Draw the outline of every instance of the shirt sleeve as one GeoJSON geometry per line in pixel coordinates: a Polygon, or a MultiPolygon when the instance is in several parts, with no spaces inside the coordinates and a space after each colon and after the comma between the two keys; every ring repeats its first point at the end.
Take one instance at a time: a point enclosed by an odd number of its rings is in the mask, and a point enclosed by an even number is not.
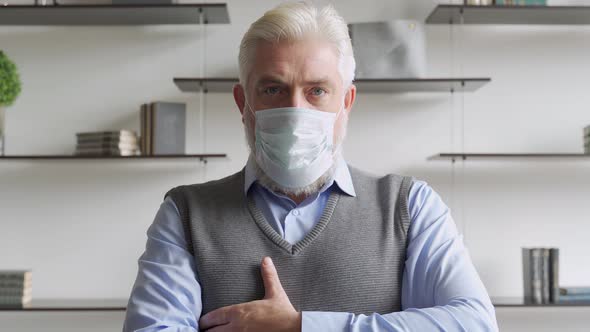
{"type": "Polygon", "coordinates": [[[338,312],[302,312],[302,331],[353,331],[357,332],[374,331],[498,331],[494,308],[463,243],[463,236],[459,235],[449,209],[436,192],[423,181],[416,181],[411,188],[409,196],[409,206],[411,221],[408,237],[407,255],[402,283],[402,311],[384,314],[360,315],[338,312]]]}
{"type": "Polygon", "coordinates": [[[198,318],[201,314],[202,309],[201,296],[201,288],[197,280],[194,258],[187,250],[187,245],[185,235],[177,208],[172,199],[167,197],[161,205],[152,224],[147,230],[147,241],[145,250],[138,260],[138,274],[129,299],[123,328],[123,332],[133,331],[152,332],[150,331],[189,332],[198,331],[198,318]]]}

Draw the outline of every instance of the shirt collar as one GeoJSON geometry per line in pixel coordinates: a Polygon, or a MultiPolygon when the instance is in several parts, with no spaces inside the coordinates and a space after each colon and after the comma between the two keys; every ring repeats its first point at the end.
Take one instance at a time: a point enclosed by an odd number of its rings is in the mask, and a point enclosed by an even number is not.
{"type": "MultiPolygon", "coordinates": [[[[355,192],[352,180],[349,169],[342,155],[336,161],[337,164],[335,169],[333,182],[345,193],[352,197],[356,197],[356,192],[355,192]]],[[[249,156],[245,169],[244,193],[246,194],[252,185],[257,181],[256,174],[255,165],[255,161],[252,155],[249,156]]],[[[323,188],[324,190],[328,188],[323,188]]]]}

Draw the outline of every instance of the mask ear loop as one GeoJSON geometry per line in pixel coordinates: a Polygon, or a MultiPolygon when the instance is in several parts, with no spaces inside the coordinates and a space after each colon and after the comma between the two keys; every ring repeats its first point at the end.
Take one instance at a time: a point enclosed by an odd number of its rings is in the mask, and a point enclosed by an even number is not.
{"type": "MultiPolygon", "coordinates": [[[[341,152],[343,144],[344,137],[337,137],[341,140],[340,141],[338,145],[332,152],[332,158],[341,152]]],[[[345,107],[345,101],[343,100],[342,106],[338,113],[337,113],[335,118],[334,121],[334,126],[335,126],[341,113],[345,113],[343,112],[346,108],[345,107]]],[[[336,129],[335,127],[334,130],[336,129]]]]}
{"type": "Polygon", "coordinates": [[[245,100],[245,107],[247,107],[249,111],[249,112],[255,119],[255,115],[252,109],[246,99],[245,100]]]}

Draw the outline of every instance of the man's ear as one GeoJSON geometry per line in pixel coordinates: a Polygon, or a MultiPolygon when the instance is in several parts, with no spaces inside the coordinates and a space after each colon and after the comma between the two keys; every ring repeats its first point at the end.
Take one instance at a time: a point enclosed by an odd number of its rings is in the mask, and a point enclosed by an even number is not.
{"type": "Polygon", "coordinates": [[[345,94],[344,103],[344,108],[345,106],[347,117],[351,111],[356,97],[356,87],[354,84],[350,84],[352,85],[346,90],[345,94]]]}
{"type": "Polygon", "coordinates": [[[245,93],[244,89],[242,85],[238,83],[234,85],[233,90],[233,94],[235,102],[238,107],[239,110],[242,115],[242,122],[244,122],[245,99],[245,93]]]}

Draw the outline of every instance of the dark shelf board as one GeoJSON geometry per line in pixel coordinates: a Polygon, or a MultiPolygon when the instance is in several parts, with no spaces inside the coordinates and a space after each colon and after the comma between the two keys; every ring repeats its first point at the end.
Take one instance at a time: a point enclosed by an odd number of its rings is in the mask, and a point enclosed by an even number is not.
{"type": "Polygon", "coordinates": [[[161,155],[149,156],[145,155],[135,156],[88,156],[66,155],[14,155],[0,156],[0,161],[15,160],[104,160],[154,160],[177,159],[198,159],[221,158],[227,157],[227,154],[188,154],[184,155],[161,155]]]}
{"type": "Polygon", "coordinates": [[[173,80],[175,85],[183,92],[199,92],[202,88],[206,92],[224,92],[228,93],[232,92],[232,87],[240,81],[236,78],[174,78],[173,80]]]}
{"type": "Polygon", "coordinates": [[[590,306],[590,301],[581,301],[563,302],[540,304],[528,303],[521,297],[492,297],[491,299],[494,306],[497,307],[586,307],[590,306]]]}
{"type": "Polygon", "coordinates": [[[428,158],[428,160],[445,160],[452,159],[450,160],[460,159],[464,160],[469,159],[515,159],[538,158],[561,159],[590,159],[590,154],[576,153],[440,153],[428,158]]]}
{"type": "Polygon", "coordinates": [[[192,24],[200,24],[200,12],[202,11],[205,24],[229,24],[229,17],[226,3],[209,3],[207,4],[184,4],[162,5],[64,5],[50,6],[16,5],[0,6],[0,25],[36,26],[34,25],[83,26],[103,25],[107,26],[130,25],[192,24]]]}
{"type": "MultiPolygon", "coordinates": [[[[33,301],[29,307],[0,307],[0,312],[3,311],[125,311],[128,299],[39,299],[33,301]]],[[[564,302],[544,304],[538,304],[526,303],[522,297],[491,297],[492,302],[495,307],[586,307],[590,306],[590,301],[564,302]]]]}
{"type": "Polygon", "coordinates": [[[463,24],[515,24],[538,25],[583,25],[590,24],[590,6],[508,6],[496,5],[492,6],[462,5],[437,5],[426,20],[426,24],[460,24],[463,16],[463,24]]]}
{"type": "Polygon", "coordinates": [[[360,93],[397,93],[420,92],[442,92],[446,93],[453,92],[474,92],[492,80],[489,78],[418,78],[414,79],[357,79],[354,83],[360,93]]]}
{"type": "Polygon", "coordinates": [[[40,299],[38,300],[33,300],[30,306],[26,307],[0,307],[0,312],[3,311],[125,311],[128,300],[124,299],[40,299]]]}
{"type": "MultiPolygon", "coordinates": [[[[358,79],[354,81],[359,93],[395,93],[418,92],[474,92],[492,80],[489,78],[417,78],[415,79],[358,79]]],[[[231,92],[233,85],[239,82],[237,78],[174,78],[174,82],[179,89],[184,92],[198,92],[203,89],[207,92],[231,92]]]]}

